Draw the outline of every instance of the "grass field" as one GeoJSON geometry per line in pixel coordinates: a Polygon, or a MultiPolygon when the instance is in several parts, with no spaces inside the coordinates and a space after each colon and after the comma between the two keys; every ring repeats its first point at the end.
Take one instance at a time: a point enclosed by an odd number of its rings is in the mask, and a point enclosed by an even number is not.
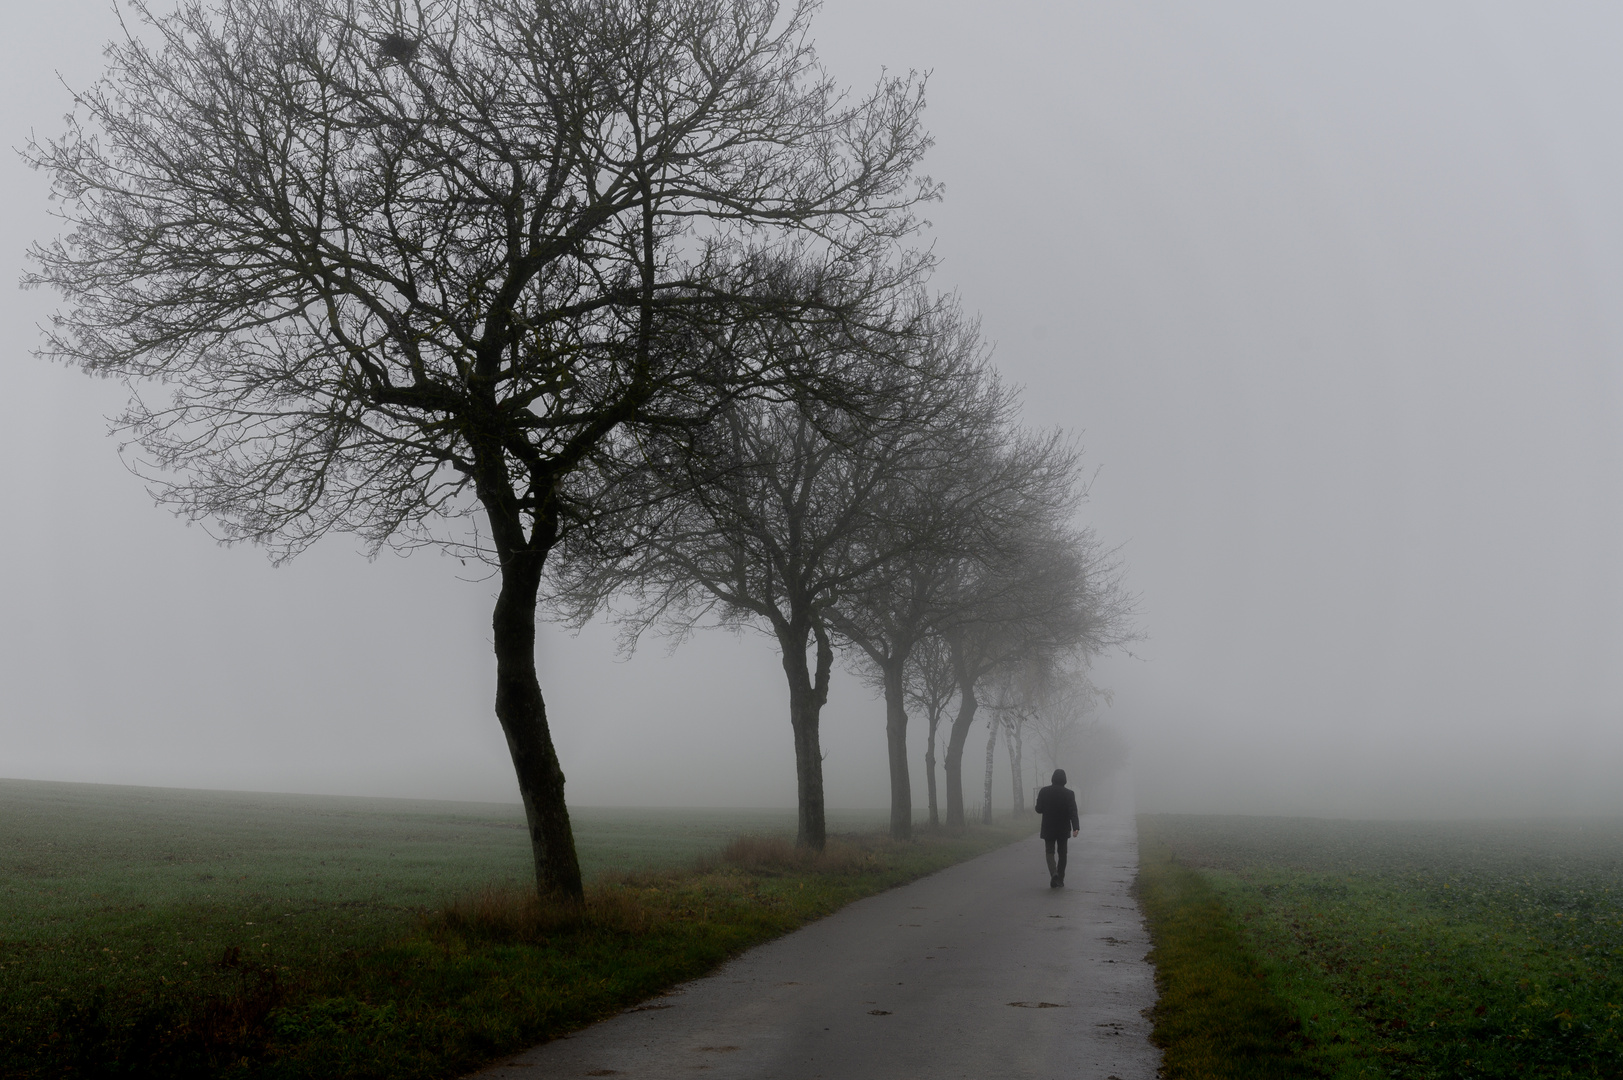
{"type": "Polygon", "coordinates": [[[830,814],[830,832],[851,834],[816,865],[797,860],[781,841],[716,856],[739,833],[793,833],[793,811],[574,811],[583,868],[596,882],[585,917],[525,907],[523,887],[531,872],[521,811],[500,805],[224,793],[0,781],[0,1075],[7,1077],[127,1075],[276,1077],[447,1076],[616,1010],[848,901],[1005,842],[1017,834],[988,830],[963,838],[897,846],[863,833],[884,822],[884,814],[830,814]]]}
{"type": "MultiPolygon", "coordinates": [[[[1264,1035],[1289,1054],[1250,1075],[1425,1078],[1623,1077],[1623,822],[1376,823],[1296,819],[1142,816],[1142,886],[1157,944],[1182,942],[1186,952],[1158,957],[1158,979],[1182,987],[1178,999],[1163,997],[1157,1037],[1169,1043],[1169,1064],[1221,1027],[1264,1035]],[[1232,1011],[1199,1009],[1233,989],[1232,1011]]],[[[1248,1075],[1200,1063],[1196,1052],[1174,1077],[1248,1075]]]]}

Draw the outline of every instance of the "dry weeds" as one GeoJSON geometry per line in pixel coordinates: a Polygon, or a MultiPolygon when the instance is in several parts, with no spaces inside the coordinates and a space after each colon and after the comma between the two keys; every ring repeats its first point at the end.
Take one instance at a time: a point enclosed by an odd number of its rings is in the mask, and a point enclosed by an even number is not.
{"type": "Polygon", "coordinates": [[[830,837],[822,852],[796,847],[786,836],[746,834],[735,838],[720,851],[719,858],[722,863],[750,873],[812,872],[838,874],[857,873],[874,868],[893,845],[887,840],[865,837],[830,837]]]}
{"type": "Polygon", "coordinates": [[[600,883],[587,888],[584,902],[578,904],[551,897],[539,897],[532,888],[510,885],[491,886],[454,900],[424,917],[425,930],[446,930],[481,939],[535,943],[562,932],[593,928],[635,933],[646,931],[656,915],[635,891],[600,883]]]}

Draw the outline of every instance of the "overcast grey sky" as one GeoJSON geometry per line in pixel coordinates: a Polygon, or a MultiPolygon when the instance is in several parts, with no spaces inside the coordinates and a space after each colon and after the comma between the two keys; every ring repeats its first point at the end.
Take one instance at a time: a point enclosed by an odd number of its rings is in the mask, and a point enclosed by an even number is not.
{"type": "MultiPolygon", "coordinates": [[[[847,83],[869,83],[883,67],[930,69],[931,171],[948,189],[932,216],[943,287],[958,287],[1026,397],[1030,420],[1080,429],[1098,475],[1085,517],[1127,561],[1149,640],[1098,668],[1117,698],[1107,717],[1130,737],[1143,808],[1361,814],[1623,811],[1623,368],[1623,11],[1614,4],[966,3],[830,0],[814,27],[824,59],[847,83]]],[[[276,571],[253,549],[226,550],[152,506],[104,433],[121,391],[28,356],[50,296],[0,291],[0,777],[503,799],[517,795],[490,702],[489,586],[433,554],[366,562],[342,536],[276,571]]],[[[667,657],[658,642],[618,663],[608,631],[543,635],[543,678],[573,801],[583,804],[791,805],[794,775],[781,672],[765,640],[710,634],[667,657]]],[[[9,145],[58,127],[68,99],[52,72],[85,85],[115,24],[104,0],[59,0],[7,11],[0,112],[9,145]]],[[[830,804],[872,807],[886,803],[882,707],[851,677],[839,680],[824,722],[830,804]]],[[[26,242],[51,235],[42,177],[0,161],[0,263],[18,274],[26,242]]]]}

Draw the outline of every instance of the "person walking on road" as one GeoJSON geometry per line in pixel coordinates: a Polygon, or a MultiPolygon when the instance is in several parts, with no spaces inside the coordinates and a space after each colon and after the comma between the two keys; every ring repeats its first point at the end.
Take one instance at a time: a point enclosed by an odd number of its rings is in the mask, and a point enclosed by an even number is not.
{"type": "Polygon", "coordinates": [[[1067,778],[1064,769],[1056,769],[1052,775],[1052,783],[1038,792],[1034,811],[1042,815],[1040,836],[1044,842],[1046,862],[1050,873],[1050,888],[1063,888],[1067,857],[1068,838],[1079,835],[1080,823],[1075,793],[1066,787],[1067,778]]]}

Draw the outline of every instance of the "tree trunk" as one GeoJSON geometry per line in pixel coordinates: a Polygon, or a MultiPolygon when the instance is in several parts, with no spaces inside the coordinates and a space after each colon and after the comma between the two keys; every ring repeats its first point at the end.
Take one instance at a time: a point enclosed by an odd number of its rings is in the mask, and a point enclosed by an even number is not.
{"type": "Polygon", "coordinates": [[[962,759],[968,733],[978,707],[972,684],[967,686],[960,682],[960,700],[958,713],[951,725],[944,764],[947,793],[947,829],[952,830],[962,830],[965,826],[965,816],[962,775],[962,759]]]}
{"type": "Polygon", "coordinates": [[[1012,777],[1012,794],[1014,810],[1018,813],[1025,805],[1023,781],[1023,720],[1017,719],[1005,727],[1005,742],[1008,753],[1012,777]]]}
{"type": "Polygon", "coordinates": [[[985,758],[984,799],[982,815],[983,824],[990,825],[993,820],[992,803],[994,758],[998,725],[994,712],[994,719],[989,720],[989,734],[985,758]]]}
{"type": "Polygon", "coordinates": [[[506,556],[501,566],[501,587],[493,614],[493,638],[497,664],[496,713],[506,736],[526,814],[539,893],[579,902],[583,897],[582,879],[564,794],[565,780],[550,734],[535,664],[536,604],[545,554],[526,551],[506,556]]]}
{"type": "Polygon", "coordinates": [[[940,829],[937,786],[935,770],[936,763],[935,750],[941,710],[931,708],[930,714],[927,746],[924,759],[925,760],[928,798],[929,825],[932,832],[940,829]]]}
{"type": "Polygon", "coordinates": [[[803,623],[780,626],[778,630],[783,665],[790,688],[790,718],[795,741],[798,805],[796,846],[821,851],[826,847],[826,823],[819,730],[821,708],[826,702],[833,655],[826,633],[819,626],[809,627],[803,623]],[[808,636],[814,629],[817,635],[815,672],[807,663],[808,636]]]}
{"type": "Polygon", "coordinates": [[[890,836],[896,840],[912,840],[912,812],[909,764],[906,758],[907,727],[909,720],[905,706],[904,670],[907,655],[903,652],[898,660],[894,655],[884,669],[884,684],[887,712],[886,730],[889,762],[891,797],[890,836]]]}

